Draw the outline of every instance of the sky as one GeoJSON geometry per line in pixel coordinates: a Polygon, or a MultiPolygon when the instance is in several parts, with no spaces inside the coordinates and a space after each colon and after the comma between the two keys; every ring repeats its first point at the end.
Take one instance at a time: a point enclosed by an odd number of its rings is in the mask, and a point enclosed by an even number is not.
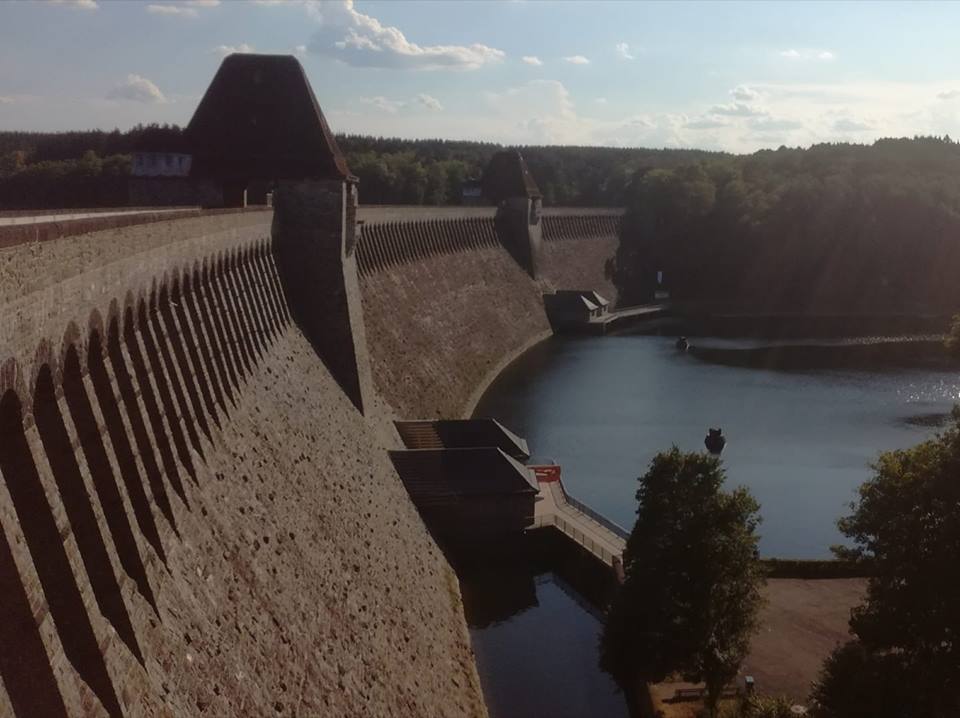
{"type": "Polygon", "coordinates": [[[387,0],[16,0],[0,2],[0,130],[125,129],[137,123],[164,122],[186,124],[222,58],[231,52],[294,53],[303,65],[330,126],[337,132],[403,137],[479,140],[511,144],[559,144],[700,148],[745,153],[760,149],[828,142],[871,142],[879,137],[947,134],[960,138],[960,3],[711,2],[589,2],[534,0],[387,0]]]}

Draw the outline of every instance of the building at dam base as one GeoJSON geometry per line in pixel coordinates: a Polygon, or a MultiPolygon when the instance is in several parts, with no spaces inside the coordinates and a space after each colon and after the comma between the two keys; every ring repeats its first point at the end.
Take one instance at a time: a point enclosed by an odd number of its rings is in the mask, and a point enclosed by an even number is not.
{"type": "Polygon", "coordinates": [[[248,151],[194,156],[191,170],[222,182],[225,198],[241,196],[243,182],[266,177],[276,182],[275,208],[152,212],[2,226],[0,235],[0,547],[2,639],[0,715],[485,715],[455,576],[406,493],[387,452],[402,447],[392,419],[461,417],[504,361],[550,333],[542,293],[589,286],[616,300],[606,269],[617,247],[620,212],[554,208],[531,213],[535,198],[524,197],[523,219],[502,220],[515,207],[367,208],[334,143],[311,150],[315,166],[293,167],[283,146],[260,145],[254,129],[278,107],[225,129],[216,88],[240,88],[268,106],[281,86],[303,137],[325,140],[330,134],[299,66],[292,58],[227,58],[191,129],[244,145],[248,151]],[[539,227],[542,242],[532,250],[530,226],[539,227]]]}

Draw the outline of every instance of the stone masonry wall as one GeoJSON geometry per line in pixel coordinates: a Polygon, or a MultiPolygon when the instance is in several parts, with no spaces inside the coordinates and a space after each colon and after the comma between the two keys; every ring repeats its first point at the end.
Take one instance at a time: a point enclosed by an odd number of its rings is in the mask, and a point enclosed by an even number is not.
{"type": "Polygon", "coordinates": [[[373,380],[381,394],[402,418],[457,418],[462,415],[477,387],[487,381],[505,357],[516,353],[532,341],[550,334],[541,296],[545,288],[532,280],[501,246],[491,246],[470,251],[432,256],[391,269],[363,276],[360,281],[373,380]]]}
{"type": "Polygon", "coordinates": [[[489,208],[418,210],[386,208],[358,213],[364,225],[356,251],[371,370],[377,390],[359,413],[296,323],[277,266],[271,212],[196,212],[121,223],[95,220],[0,232],[0,611],[0,715],[192,716],[196,715],[481,716],[485,714],[455,576],[429,536],[386,456],[396,442],[390,417],[460,416],[505,362],[550,333],[541,294],[556,288],[603,288],[603,266],[615,251],[614,219],[578,213],[544,225],[544,276],[535,282],[504,248],[489,208]]]}
{"type": "Polygon", "coordinates": [[[570,208],[551,208],[545,210],[542,218],[543,230],[543,241],[540,258],[540,276],[557,289],[594,289],[616,306],[618,297],[617,289],[611,278],[612,263],[618,250],[623,210],[605,210],[570,208]]]}
{"type": "Polygon", "coordinates": [[[456,418],[469,411],[479,392],[509,360],[551,332],[543,307],[542,293],[560,289],[596,289],[614,303],[618,295],[605,269],[616,253],[621,210],[564,209],[544,210],[539,280],[533,280],[504,247],[497,234],[493,208],[361,208],[362,232],[358,248],[366,332],[374,384],[401,418],[456,418]]]}
{"type": "Polygon", "coordinates": [[[7,247],[0,251],[0,616],[0,715],[217,716],[481,716],[485,713],[462,613],[456,578],[422,525],[385,453],[394,440],[379,403],[361,417],[292,321],[274,261],[269,212],[202,216],[7,247]]]}

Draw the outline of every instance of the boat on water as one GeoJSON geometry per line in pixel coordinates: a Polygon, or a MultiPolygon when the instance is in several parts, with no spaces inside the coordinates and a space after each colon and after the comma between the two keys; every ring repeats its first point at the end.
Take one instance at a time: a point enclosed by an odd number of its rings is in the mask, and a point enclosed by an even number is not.
{"type": "Polygon", "coordinates": [[[677,339],[675,345],[676,349],[682,352],[687,352],[690,347],[690,344],[686,336],[682,336],[677,339]]]}

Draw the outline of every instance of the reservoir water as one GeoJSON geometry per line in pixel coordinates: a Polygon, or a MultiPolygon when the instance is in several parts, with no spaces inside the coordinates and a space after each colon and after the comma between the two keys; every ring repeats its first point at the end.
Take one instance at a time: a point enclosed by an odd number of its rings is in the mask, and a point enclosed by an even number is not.
{"type": "Polygon", "coordinates": [[[654,454],[675,444],[684,450],[702,450],[707,427],[721,427],[729,442],[722,456],[729,485],[747,485],[762,505],[761,555],[789,558],[828,558],[830,545],[842,541],[835,521],[847,512],[857,488],[870,474],[869,463],[883,450],[907,447],[933,435],[960,395],[960,371],[920,358],[913,367],[898,353],[897,362],[851,368],[850,353],[863,346],[821,341],[812,356],[809,342],[779,346],[776,362],[787,369],[729,365],[752,363],[763,343],[752,340],[695,339],[695,349],[709,349],[709,359],[677,352],[670,337],[627,335],[583,338],[556,337],[540,344],[506,369],[482,399],[474,415],[494,417],[527,440],[533,454],[553,458],[562,465],[563,479],[569,492],[629,530],[636,511],[636,478],[644,473],[654,454]]]}
{"type": "MultiPolygon", "coordinates": [[[[960,396],[960,370],[945,360],[938,342],[890,344],[808,340],[777,344],[755,340],[694,338],[694,352],[681,354],[670,337],[624,334],[604,337],[554,337],[531,350],[507,368],[483,396],[474,416],[495,418],[528,440],[532,454],[559,462],[567,491],[629,530],[634,521],[636,481],[656,453],[675,444],[686,450],[702,450],[707,427],[721,427],[729,441],[722,455],[729,485],[747,485],[761,504],[761,554],[768,557],[829,558],[829,546],[842,541],[835,522],[846,513],[858,486],[871,475],[869,465],[881,450],[909,447],[935,434],[960,396]]],[[[597,663],[597,648],[602,625],[598,612],[586,609],[557,574],[538,565],[521,581],[498,576],[460,575],[467,615],[485,694],[492,717],[628,715],[623,696],[597,663]],[[494,620],[477,606],[492,601],[501,610],[494,620]]]]}

